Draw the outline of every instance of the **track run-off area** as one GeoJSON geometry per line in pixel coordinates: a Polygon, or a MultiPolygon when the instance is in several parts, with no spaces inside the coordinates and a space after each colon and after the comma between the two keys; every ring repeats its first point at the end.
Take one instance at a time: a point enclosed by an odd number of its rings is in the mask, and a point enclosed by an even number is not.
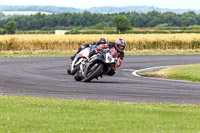
{"type": "Polygon", "coordinates": [[[200,63],[200,55],[168,55],[166,56],[126,56],[122,62],[122,66],[117,69],[117,73],[113,76],[104,76],[98,80],[95,79],[88,83],[75,81],[73,76],[67,74],[67,67],[70,62],[70,57],[28,57],[6,58],[0,58],[0,94],[3,95],[26,96],[37,97],[43,97],[67,99],[84,100],[91,100],[114,101],[132,102],[147,103],[163,103],[186,104],[195,104],[200,105],[200,83],[194,82],[183,82],[171,80],[157,80],[150,78],[144,78],[131,75],[133,71],[152,67],[163,66],[179,65],[192,64],[200,63]]]}

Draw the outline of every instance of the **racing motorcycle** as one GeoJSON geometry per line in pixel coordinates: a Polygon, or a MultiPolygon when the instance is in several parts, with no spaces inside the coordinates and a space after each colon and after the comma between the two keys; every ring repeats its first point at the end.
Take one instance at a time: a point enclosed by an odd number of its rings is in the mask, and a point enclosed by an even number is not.
{"type": "Polygon", "coordinates": [[[71,63],[67,71],[69,75],[70,74],[73,75],[80,69],[80,65],[83,60],[84,60],[89,56],[90,52],[90,47],[89,47],[87,48],[86,48],[81,51],[75,56],[73,61],[71,63]]]}
{"type": "Polygon", "coordinates": [[[113,67],[115,68],[119,60],[117,51],[113,48],[112,49],[106,48],[108,49],[102,49],[92,56],[89,61],[87,60],[83,60],[80,65],[80,70],[74,75],[74,79],[77,81],[79,81],[83,80],[85,82],[89,82],[94,79],[100,77],[102,78],[102,75],[105,75],[110,72],[110,71],[113,67]]]}

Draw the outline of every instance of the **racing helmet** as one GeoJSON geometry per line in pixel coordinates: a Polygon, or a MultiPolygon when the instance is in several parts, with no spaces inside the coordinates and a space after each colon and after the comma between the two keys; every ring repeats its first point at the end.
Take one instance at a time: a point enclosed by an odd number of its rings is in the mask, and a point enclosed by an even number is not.
{"type": "Polygon", "coordinates": [[[99,37],[98,43],[101,44],[106,44],[107,42],[106,38],[102,37],[100,39],[99,37]]]}
{"type": "Polygon", "coordinates": [[[119,37],[116,41],[116,45],[117,49],[119,52],[123,52],[125,49],[126,45],[126,41],[124,39],[120,38],[119,37]]]}

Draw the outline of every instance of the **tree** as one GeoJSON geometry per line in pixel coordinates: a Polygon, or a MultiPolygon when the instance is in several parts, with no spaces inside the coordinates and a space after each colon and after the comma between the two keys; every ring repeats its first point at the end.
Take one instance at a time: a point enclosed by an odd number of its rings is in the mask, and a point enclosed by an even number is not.
{"type": "Polygon", "coordinates": [[[6,30],[8,34],[14,34],[16,31],[17,27],[17,23],[14,21],[9,21],[9,22],[5,24],[5,30],[6,30]]]}
{"type": "Polygon", "coordinates": [[[0,35],[3,34],[4,34],[5,30],[1,28],[0,29],[0,35]]]}
{"type": "MultiPolygon", "coordinates": [[[[5,25],[10,21],[14,21],[18,24],[17,28],[19,29],[17,30],[53,30],[57,28],[59,26],[70,28],[71,27],[83,27],[90,28],[92,27],[98,29],[102,29],[108,27],[116,26],[117,30],[120,31],[128,30],[130,25],[129,22],[131,22],[131,26],[136,27],[153,27],[162,24],[168,24],[168,26],[185,26],[200,25],[200,15],[193,12],[188,12],[181,14],[177,14],[172,12],[168,12],[162,13],[154,11],[150,11],[152,12],[145,13],[141,13],[131,12],[125,13],[125,12],[109,14],[95,13],[86,12],[78,13],[69,13],[55,14],[47,15],[38,13],[38,14],[27,16],[22,15],[24,16],[9,17],[6,19],[0,19],[0,28],[4,28],[5,30],[5,25]],[[104,22],[106,23],[101,23],[104,22]]],[[[165,26],[166,25],[162,25],[160,26],[165,26]]],[[[0,12],[0,16],[1,18],[1,14],[0,12]]]]}
{"type": "Polygon", "coordinates": [[[112,22],[113,24],[119,32],[122,32],[127,30],[130,29],[131,25],[130,20],[126,17],[120,15],[116,15],[118,16],[114,16],[112,19],[112,22]]]}
{"type": "Polygon", "coordinates": [[[104,22],[102,22],[95,25],[96,30],[97,29],[102,30],[106,28],[107,26],[108,25],[104,22]]]}

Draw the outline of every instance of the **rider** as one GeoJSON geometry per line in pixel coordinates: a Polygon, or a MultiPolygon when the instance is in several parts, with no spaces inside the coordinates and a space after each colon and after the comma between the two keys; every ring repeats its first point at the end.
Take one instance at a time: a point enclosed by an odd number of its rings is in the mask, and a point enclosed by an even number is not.
{"type": "Polygon", "coordinates": [[[111,76],[115,74],[115,70],[116,68],[121,66],[121,60],[123,60],[124,56],[124,52],[126,45],[126,41],[124,39],[120,38],[119,37],[116,41],[116,43],[112,42],[109,42],[108,46],[110,47],[108,48],[113,48],[117,51],[119,59],[119,60],[115,67],[111,67],[113,68],[106,74],[110,76],[111,76]]]}
{"type": "Polygon", "coordinates": [[[93,42],[89,44],[84,44],[81,46],[80,47],[76,53],[75,55],[71,56],[72,61],[78,53],[84,49],[90,46],[90,45],[94,45],[99,46],[101,44],[106,44],[107,42],[106,38],[102,37],[100,38],[99,39],[97,42],[93,42]]]}
{"type": "MultiPolygon", "coordinates": [[[[124,52],[126,45],[126,41],[124,39],[120,38],[119,37],[116,41],[116,43],[112,42],[109,42],[107,47],[109,47],[111,49],[115,49],[117,51],[118,55],[117,55],[119,60],[118,61],[118,62],[115,67],[111,67],[113,68],[106,74],[110,76],[111,76],[115,74],[115,70],[116,68],[121,66],[121,60],[123,60],[124,56],[124,52]]],[[[101,47],[97,47],[97,51],[95,50],[91,52],[90,53],[89,57],[90,57],[95,54],[96,54],[99,48],[102,49],[101,47]]]]}

